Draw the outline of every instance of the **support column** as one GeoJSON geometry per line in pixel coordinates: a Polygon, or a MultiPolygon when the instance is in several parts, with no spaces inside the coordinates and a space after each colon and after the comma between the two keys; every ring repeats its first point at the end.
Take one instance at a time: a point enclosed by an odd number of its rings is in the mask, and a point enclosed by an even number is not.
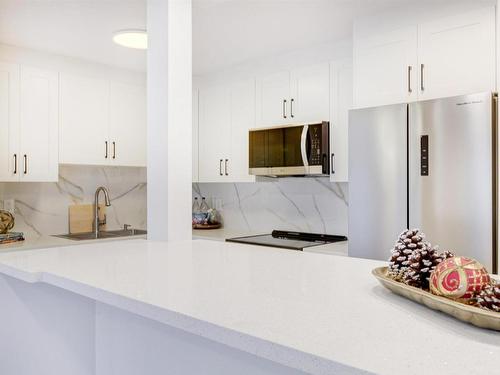
{"type": "Polygon", "coordinates": [[[192,142],[192,13],[191,0],[148,0],[147,11],[148,44],[147,63],[148,163],[147,179],[148,209],[147,217],[148,239],[173,241],[191,239],[192,142]]]}

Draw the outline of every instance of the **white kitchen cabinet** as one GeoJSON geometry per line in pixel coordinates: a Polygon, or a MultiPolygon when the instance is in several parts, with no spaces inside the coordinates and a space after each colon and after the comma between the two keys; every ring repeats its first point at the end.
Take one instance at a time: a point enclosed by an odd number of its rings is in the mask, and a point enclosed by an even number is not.
{"type": "Polygon", "coordinates": [[[0,181],[15,181],[19,180],[19,170],[17,166],[19,155],[18,144],[19,146],[19,106],[20,70],[18,65],[0,62],[0,181]]]}
{"type": "Polygon", "coordinates": [[[147,154],[146,146],[147,142],[146,109],[146,90],[144,86],[122,83],[110,82],[110,108],[108,156],[112,165],[127,166],[146,166],[147,154]]]}
{"type": "Polygon", "coordinates": [[[199,182],[219,182],[224,181],[227,173],[225,167],[228,163],[230,148],[231,133],[230,88],[226,85],[219,85],[215,86],[201,88],[199,94],[199,182]]]}
{"type": "Polygon", "coordinates": [[[286,71],[282,71],[265,76],[259,79],[257,85],[257,127],[264,126],[284,124],[290,123],[292,120],[289,112],[290,108],[290,72],[286,71]]]}
{"type": "Polygon", "coordinates": [[[58,181],[58,109],[59,105],[58,82],[58,73],[30,67],[22,66],[20,72],[20,108],[18,169],[20,181],[58,181]]]}
{"type": "Polygon", "coordinates": [[[192,101],[192,124],[193,122],[192,131],[192,150],[193,148],[192,157],[192,182],[199,182],[198,169],[199,157],[199,153],[198,146],[199,148],[198,138],[199,134],[198,133],[199,128],[198,119],[198,115],[199,111],[198,106],[198,98],[199,92],[197,88],[193,88],[192,101]]]}
{"type": "Polygon", "coordinates": [[[366,107],[417,100],[417,52],[416,48],[417,42],[417,26],[413,26],[377,35],[372,35],[365,38],[359,38],[355,40],[354,55],[354,106],[359,107],[366,107]]]}
{"type": "Polygon", "coordinates": [[[60,133],[60,162],[66,164],[80,164],[103,165],[108,164],[108,160],[105,158],[106,144],[109,138],[108,122],[109,118],[109,85],[108,81],[66,74],[61,74],[60,81],[60,118],[61,122],[60,133]]]}
{"type": "Polygon", "coordinates": [[[147,134],[146,121],[146,94],[144,86],[126,83],[112,82],[107,80],[67,74],[61,74],[60,91],[60,119],[61,119],[59,148],[60,148],[59,162],[63,164],[105,165],[124,166],[146,166],[146,138],[147,134]]]}
{"type": "Polygon", "coordinates": [[[246,80],[205,87],[201,87],[199,91],[199,115],[198,145],[199,155],[198,160],[199,182],[245,182],[254,181],[254,177],[248,174],[248,131],[255,125],[255,79],[246,80]]]}
{"type": "Polygon", "coordinates": [[[495,8],[484,8],[456,16],[448,17],[419,25],[418,49],[419,61],[419,98],[421,100],[495,90],[495,8]]]}
{"type": "Polygon", "coordinates": [[[495,90],[495,8],[489,7],[454,16],[446,17],[396,30],[354,39],[354,106],[358,108],[431,99],[477,92],[495,90]]]}
{"type": "Polygon", "coordinates": [[[58,180],[58,73],[14,64],[0,63],[0,181],[16,181],[35,182],[42,181],[46,182],[58,180]]]}
{"type": "Polygon", "coordinates": [[[231,182],[251,182],[255,181],[255,177],[249,174],[249,129],[253,128],[255,123],[255,79],[250,79],[232,84],[230,89],[231,105],[231,124],[230,153],[228,159],[228,169],[227,174],[231,182]]]}
{"type": "Polygon", "coordinates": [[[317,122],[329,120],[329,103],[330,99],[329,92],[329,63],[323,63],[291,70],[274,73],[260,78],[257,82],[256,108],[257,116],[256,127],[261,127],[285,124],[295,124],[317,122]]]}
{"type": "Polygon", "coordinates": [[[289,115],[292,123],[320,123],[330,118],[330,73],[328,62],[293,70],[291,73],[291,89],[289,109],[289,115]]]}
{"type": "Polygon", "coordinates": [[[352,108],[353,100],[353,84],[352,80],[353,74],[352,61],[350,60],[335,61],[330,64],[331,90],[330,119],[331,117],[330,128],[330,143],[331,161],[330,180],[333,182],[344,182],[348,181],[348,121],[349,109],[352,108]]]}

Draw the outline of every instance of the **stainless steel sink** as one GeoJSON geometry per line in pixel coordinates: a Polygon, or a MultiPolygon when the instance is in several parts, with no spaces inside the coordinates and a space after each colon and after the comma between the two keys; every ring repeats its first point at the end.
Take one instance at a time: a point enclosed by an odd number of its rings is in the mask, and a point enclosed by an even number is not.
{"type": "Polygon", "coordinates": [[[55,235],[53,236],[56,237],[74,240],[87,240],[100,239],[122,237],[135,236],[139,235],[143,235],[147,234],[147,230],[136,229],[132,229],[126,228],[128,229],[124,229],[107,231],[102,230],[98,232],[97,237],[94,232],[69,234],[55,235]]]}

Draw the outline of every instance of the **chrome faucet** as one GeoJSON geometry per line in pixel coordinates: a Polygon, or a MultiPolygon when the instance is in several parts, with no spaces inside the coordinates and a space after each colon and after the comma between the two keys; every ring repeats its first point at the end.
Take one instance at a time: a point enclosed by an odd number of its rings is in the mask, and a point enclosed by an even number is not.
{"type": "Polygon", "coordinates": [[[103,188],[102,186],[97,188],[95,193],[94,212],[94,233],[96,238],[98,238],[99,234],[99,227],[102,225],[106,224],[106,215],[104,216],[104,220],[99,220],[99,195],[102,190],[103,194],[104,192],[105,204],[108,208],[111,205],[108,191],[104,186],[103,188]]]}

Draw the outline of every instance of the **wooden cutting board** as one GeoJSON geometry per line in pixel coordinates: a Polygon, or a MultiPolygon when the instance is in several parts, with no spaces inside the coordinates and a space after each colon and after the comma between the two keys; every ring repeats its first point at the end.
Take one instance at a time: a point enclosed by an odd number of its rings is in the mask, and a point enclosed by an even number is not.
{"type": "MultiPolygon", "coordinates": [[[[69,233],[85,233],[93,231],[94,211],[94,204],[83,204],[81,205],[70,205],[68,209],[69,225],[69,233]]],[[[104,216],[106,212],[106,207],[103,203],[103,205],[99,205],[99,219],[104,221],[104,216]]],[[[106,229],[106,225],[103,225],[99,228],[102,230],[106,229]]]]}

